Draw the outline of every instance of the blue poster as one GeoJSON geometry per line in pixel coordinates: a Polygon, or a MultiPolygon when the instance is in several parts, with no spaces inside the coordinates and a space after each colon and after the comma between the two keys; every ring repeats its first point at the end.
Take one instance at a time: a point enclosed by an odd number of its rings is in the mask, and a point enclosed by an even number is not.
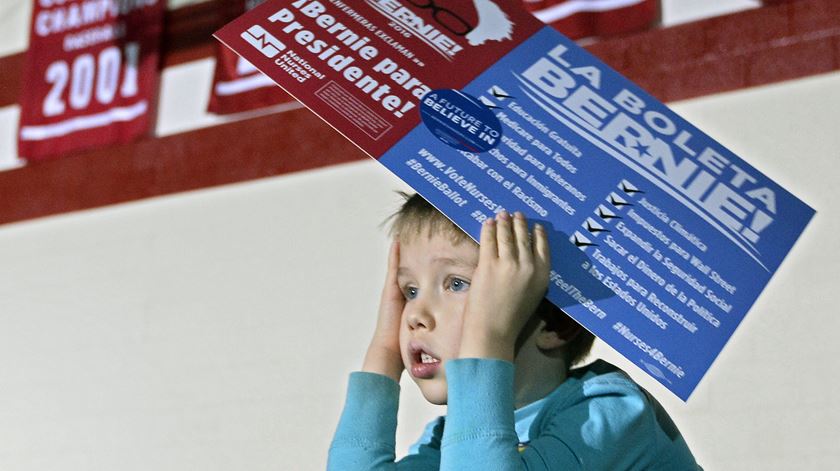
{"type": "Polygon", "coordinates": [[[406,3],[390,0],[339,2],[268,0],[215,35],[429,200],[476,240],[483,221],[503,210],[524,212],[531,222],[538,221],[548,229],[553,263],[547,298],[679,397],[687,400],[814,214],[814,210],[587,52],[526,12],[518,1],[485,1],[482,15],[471,2],[406,3]]]}
{"type": "Polygon", "coordinates": [[[380,161],[477,240],[482,222],[502,210],[523,211],[529,219],[549,227],[553,269],[548,297],[575,319],[684,400],[688,398],[814,214],[814,210],[622,76],[547,26],[525,41],[461,89],[433,89],[419,101],[421,123],[380,157],[380,161]]]}

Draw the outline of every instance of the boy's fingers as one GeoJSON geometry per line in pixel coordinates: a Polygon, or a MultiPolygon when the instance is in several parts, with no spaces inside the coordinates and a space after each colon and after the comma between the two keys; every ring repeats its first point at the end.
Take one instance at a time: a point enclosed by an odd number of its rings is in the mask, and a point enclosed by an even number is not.
{"type": "Polygon", "coordinates": [[[515,243],[511,217],[505,210],[497,214],[497,232],[498,254],[500,258],[517,258],[517,249],[515,243]]]}
{"type": "Polygon", "coordinates": [[[547,233],[544,227],[540,224],[536,224],[534,230],[534,253],[536,262],[540,268],[550,269],[550,252],[547,233]]]}
{"type": "Polygon", "coordinates": [[[498,252],[496,237],[496,220],[489,218],[484,221],[481,229],[480,236],[479,259],[481,260],[497,258],[498,252]]]}
{"type": "Polygon", "coordinates": [[[396,238],[393,239],[389,250],[388,261],[388,277],[395,277],[398,270],[399,262],[399,240],[396,238]]]}
{"type": "Polygon", "coordinates": [[[399,293],[397,272],[399,268],[399,241],[395,238],[392,242],[389,252],[387,264],[387,270],[385,282],[385,286],[383,290],[383,296],[397,296],[393,293],[399,293]]]}
{"type": "Polygon", "coordinates": [[[520,260],[524,262],[532,259],[532,254],[531,243],[528,232],[527,222],[525,216],[520,212],[514,213],[513,226],[517,249],[520,260]]]}

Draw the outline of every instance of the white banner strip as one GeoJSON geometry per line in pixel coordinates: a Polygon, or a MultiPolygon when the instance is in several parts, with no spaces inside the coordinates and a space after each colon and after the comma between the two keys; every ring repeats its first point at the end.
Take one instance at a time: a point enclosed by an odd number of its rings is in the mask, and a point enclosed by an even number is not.
{"type": "Polygon", "coordinates": [[[230,81],[217,83],[215,89],[216,94],[220,96],[228,96],[270,86],[276,86],[276,84],[267,76],[261,73],[258,73],[254,75],[230,81]]]}
{"type": "Polygon", "coordinates": [[[47,125],[33,126],[25,126],[20,129],[21,140],[38,141],[63,136],[73,132],[95,128],[109,125],[115,122],[121,122],[130,121],[146,113],[148,108],[148,102],[144,100],[131,106],[114,108],[101,113],[73,118],[60,122],[47,125]]]}
{"type": "Polygon", "coordinates": [[[571,0],[564,3],[550,7],[545,9],[532,12],[536,17],[545,23],[551,23],[568,17],[581,12],[600,12],[632,6],[643,2],[645,0],[571,0]]]}

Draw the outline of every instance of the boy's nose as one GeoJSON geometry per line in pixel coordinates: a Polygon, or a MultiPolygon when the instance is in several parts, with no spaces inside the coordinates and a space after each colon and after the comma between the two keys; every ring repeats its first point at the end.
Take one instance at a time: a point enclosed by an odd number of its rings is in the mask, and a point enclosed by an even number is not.
{"type": "Polygon", "coordinates": [[[411,309],[408,311],[406,316],[407,324],[410,330],[420,329],[421,328],[429,330],[434,328],[434,318],[429,309],[428,303],[423,301],[415,300],[412,304],[411,309]]]}

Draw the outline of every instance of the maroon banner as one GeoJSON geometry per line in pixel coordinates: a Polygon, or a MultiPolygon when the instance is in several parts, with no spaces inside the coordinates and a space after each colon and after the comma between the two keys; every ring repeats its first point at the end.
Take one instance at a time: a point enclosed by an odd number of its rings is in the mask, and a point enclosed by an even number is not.
{"type": "Polygon", "coordinates": [[[216,65],[210,99],[208,105],[208,112],[218,114],[230,114],[243,112],[283,103],[296,101],[281,89],[269,78],[244,59],[240,57],[222,44],[216,44],[216,65]]]}
{"type": "Polygon", "coordinates": [[[165,0],[35,0],[29,45],[23,70],[20,127],[18,138],[19,154],[30,161],[51,158],[76,150],[128,142],[146,133],[152,124],[158,81],[159,46],[165,0]]]}
{"type": "Polygon", "coordinates": [[[565,35],[573,39],[595,36],[602,37],[644,30],[657,25],[660,20],[660,0],[523,0],[526,8],[545,23],[550,25],[565,35]]]}
{"type": "MultiPolygon", "coordinates": [[[[217,43],[216,48],[216,63],[212,88],[208,106],[208,112],[219,114],[230,114],[248,111],[278,104],[296,101],[269,78],[258,70],[252,64],[221,44],[217,43]]],[[[258,5],[265,0],[250,0],[244,1],[238,0],[229,21],[258,5]]]]}

